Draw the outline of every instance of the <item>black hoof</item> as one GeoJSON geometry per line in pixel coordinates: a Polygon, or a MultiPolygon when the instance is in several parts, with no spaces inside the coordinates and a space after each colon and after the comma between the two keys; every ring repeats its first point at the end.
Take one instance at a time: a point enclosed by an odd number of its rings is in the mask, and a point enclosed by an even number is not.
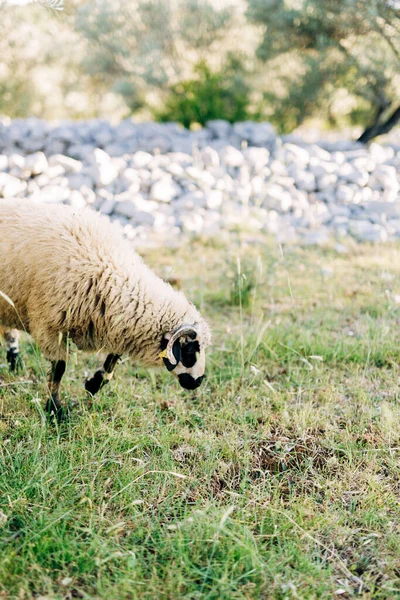
{"type": "Polygon", "coordinates": [[[93,377],[85,382],[85,388],[87,392],[88,392],[92,395],[96,394],[106,382],[108,381],[104,379],[104,370],[100,370],[95,373],[93,377]]]}
{"type": "Polygon", "coordinates": [[[58,424],[66,420],[67,416],[66,410],[62,407],[58,400],[53,398],[49,398],[46,404],[45,409],[50,419],[55,419],[58,424]]]}
{"type": "Polygon", "coordinates": [[[22,360],[18,352],[12,351],[14,350],[8,350],[6,356],[7,362],[9,363],[10,371],[14,372],[14,371],[22,369],[23,365],[22,360]]]}

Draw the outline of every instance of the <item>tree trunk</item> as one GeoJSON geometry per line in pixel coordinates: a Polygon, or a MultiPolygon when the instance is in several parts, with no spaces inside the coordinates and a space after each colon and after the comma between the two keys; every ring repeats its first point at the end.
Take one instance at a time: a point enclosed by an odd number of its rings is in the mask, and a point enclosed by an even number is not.
{"type": "Polygon", "coordinates": [[[374,122],[371,126],[367,127],[360,137],[356,141],[363,143],[367,143],[374,138],[378,136],[389,132],[397,123],[400,119],[400,106],[398,106],[386,120],[381,121],[381,116],[385,109],[386,108],[381,105],[378,109],[375,118],[374,122]]]}

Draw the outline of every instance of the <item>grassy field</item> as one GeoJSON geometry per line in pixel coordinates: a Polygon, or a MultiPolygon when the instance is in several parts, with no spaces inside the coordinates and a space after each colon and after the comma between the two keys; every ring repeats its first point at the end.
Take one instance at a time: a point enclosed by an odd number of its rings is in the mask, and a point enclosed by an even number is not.
{"type": "Polygon", "coordinates": [[[68,421],[59,428],[47,424],[42,409],[46,395],[45,376],[48,366],[27,338],[23,347],[24,372],[12,377],[3,364],[0,369],[0,598],[225,599],[400,598],[400,408],[398,391],[400,352],[400,246],[354,246],[346,256],[327,250],[292,248],[282,249],[265,240],[252,244],[242,240],[228,247],[216,242],[160,253],[147,252],[147,260],[160,274],[173,276],[213,325],[213,346],[208,357],[207,379],[195,393],[185,392],[165,370],[154,372],[138,369],[125,359],[111,385],[100,393],[92,408],[87,407],[83,387],[86,372],[94,371],[102,358],[71,352],[62,397],[79,402],[68,421]]]}

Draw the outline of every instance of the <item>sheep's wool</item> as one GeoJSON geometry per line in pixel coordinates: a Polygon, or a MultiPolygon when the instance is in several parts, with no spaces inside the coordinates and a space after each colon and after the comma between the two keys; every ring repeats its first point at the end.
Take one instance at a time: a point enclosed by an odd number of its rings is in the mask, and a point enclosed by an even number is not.
{"type": "Polygon", "coordinates": [[[134,251],[129,241],[123,238],[117,226],[110,223],[108,219],[89,209],[79,211],[67,206],[41,204],[23,200],[0,200],[0,323],[9,328],[25,329],[37,342],[46,356],[52,360],[65,360],[68,338],[83,350],[93,351],[102,350],[118,354],[129,354],[143,365],[161,365],[160,343],[164,334],[174,330],[182,323],[196,324],[203,347],[210,343],[210,334],[208,326],[194,306],[184,296],[154,274],[134,251]]]}

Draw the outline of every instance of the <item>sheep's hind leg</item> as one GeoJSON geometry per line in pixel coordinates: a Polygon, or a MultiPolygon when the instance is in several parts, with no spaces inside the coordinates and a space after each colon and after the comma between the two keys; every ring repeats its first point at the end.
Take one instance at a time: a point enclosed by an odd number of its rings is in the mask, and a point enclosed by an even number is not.
{"type": "Polygon", "coordinates": [[[57,419],[58,422],[62,421],[65,416],[65,411],[62,406],[59,395],[60,384],[65,371],[66,365],[65,361],[61,360],[56,361],[52,361],[48,379],[50,396],[47,402],[46,407],[46,411],[57,419]]]}
{"type": "Polygon", "coordinates": [[[99,391],[104,385],[110,381],[113,375],[114,369],[121,355],[109,354],[104,362],[103,369],[96,371],[93,377],[85,382],[85,387],[86,391],[93,395],[99,391]]]}
{"type": "Polygon", "coordinates": [[[19,353],[19,343],[20,333],[17,329],[12,329],[6,331],[4,335],[6,343],[6,357],[11,371],[15,371],[17,369],[22,367],[22,362],[19,353]]]}

